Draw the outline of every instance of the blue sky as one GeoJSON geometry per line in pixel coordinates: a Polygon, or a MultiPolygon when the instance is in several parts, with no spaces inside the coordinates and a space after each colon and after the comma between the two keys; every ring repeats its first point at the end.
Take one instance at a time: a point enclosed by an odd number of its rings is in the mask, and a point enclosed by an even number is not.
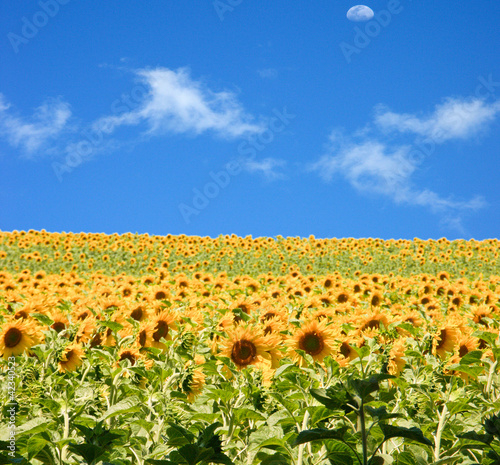
{"type": "Polygon", "coordinates": [[[295,1],[285,0],[155,1],[109,0],[44,0],[0,3],[0,231],[31,230],[203,235],[282,236],[481,239],[497,237],[500,230],[500,199],[499,178],[500,119],[499,8],[487,0],[471,2],[375,0],[365,4],[376,13],[372,20],[350,21],[345,14],[356,2],[340,0],[295,1]]]}

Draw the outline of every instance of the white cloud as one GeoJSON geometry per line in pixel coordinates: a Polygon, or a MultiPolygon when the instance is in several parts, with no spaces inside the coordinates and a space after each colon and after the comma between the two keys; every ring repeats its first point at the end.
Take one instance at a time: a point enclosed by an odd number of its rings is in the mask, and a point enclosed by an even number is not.
{"type": "Polygon", "coordinates": [[[390,146],[373,138],[366,136],[359,142],[354,142],[336,130],[331,134],[327,152],[317,162],[309,166],[309,170],[315,172],[326,181],[331,181],[335,175],[339,175],[348,181],[353,188],[362,193],[373,193],[386,196],[398,204],[412,205],[430,208],[432,212],[443,214],[448,217],[453,214],[455,223],[460,223],[460,213],[469,210],[476,210],[485,206],[484,200],[480,197],[476,197],[471,200],[463,201],[445,198],[434,192],[427,189],[421,189],[413,185],[412,176],[418,168],[418,163],[411,158],[411,147],[406,145],[398,145],[390,146]]]}
{"type": "Polygon", "coordinates": [[[46,144],[49,140],[57,138],[66,127],[71,114],[70,106],[65,102],[55,99],[50,99],[37,108],[32,116],[29,120],[13,115],[9,111],[10,105],[6,103],[4,95],[0,94],[0,132],[7,140],[11,146],[22,149],[26,155],[32,155],[46,144]]]}
{"type": "Polygon", "coordinates": [[[346,179],[352,187],[362,193],[372,193],[386,196],[396,203],[429,208],[432,212],[440,214],[442,222],[453,228],[463,230],[461,225],[464,214],[483,208],[487,205],[484,199],[478,196],[468,200],[458,200],[450,196],[446,197],[423,187],[416,186],[412,177],[429,152],[430,145],[434,154],[437,145],[453,139],[465,140],[485,130],[500,112],[500,100],[491,103],[475,98],[471,99],[449,98],[436,107],[432,113],[424,117],[413,114],[401,114],[393,112],[381,105],[376,108],[374,121],[348,136],[342,130],[335,130],[330,134],[326,152],[317,162],[309,166],[309,170],[315,172],[326,181],[331,181],[335,175],[346,179]],[[403,134],[413,135],[413,144],[406,139],[404,145],[392,136],[403,134]]]}
{"type": "Polygon", "coordinates": [[[376,108],[375,122],[380,128],[405,133],[413,133],[431,139],[437,143],[444,142],[451,139],[466,139],[484,129],[500,112],[500,101],[488,103],[480,99],[469,99],[449,98],[442,104],[436,106],[433,113],[425,117],[419,117],[413,114],[401,114],[393,112],[382,106],[376,108]]]}
{"type": "Polygon", "coordinates": [[[266,158],[259,161],[252,158],[248,158],[240,161],[241,166],[242,164],[243,169],[251,173],[259,173],[264,175],[268,179],[284,179],[284,174],[278,171],[277,172],[277,168],[283,167],[286,163],[284,160],[271,158],[266,158]]]}
{"type": "Polygon", "coordinates": [[[277,77],[278,76],[278,72],[276,69],[272,68],[264,68],[266,69],[261,69],[257,71],[257,72],[261,78],[266,79],[273,79],[277,77]]]}
{"type": "Polygon", "coordinates": [[[223,91],[215,92],[208,88],[200,81],[193,80],[186,69],[182,68],[175,71],[165,68],[137,70],[138,78],[148,87],[149,92],[144,101],[135,109],[117,116],[110,116],[99,119],[93,126],[98,127],[107,126],[109,133],[121,125],[138,125],[144,123],[148,126],[148,134],[155,134],[167,132],[200,134],[207,131],[212,131],[221,137],[234,138],[260,132],[264,129],[263,125],[252,122],[252,117],[244,111],[235,94],[229,91],[223,91]]]}

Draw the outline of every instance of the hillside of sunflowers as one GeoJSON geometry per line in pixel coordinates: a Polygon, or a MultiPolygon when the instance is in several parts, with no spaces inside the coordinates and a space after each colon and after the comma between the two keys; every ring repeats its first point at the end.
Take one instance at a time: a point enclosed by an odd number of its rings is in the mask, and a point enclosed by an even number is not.
{"type": "Polygon", "coordinates": [[[500,464],[500,337],[500,244],[498,240],[413,240],[285,238],[224,236],[210,237],[54,233],[31,231],[0,232],[0,360],[2,400],[0,431],[0,464],[172,465],[176,464],[295,465],[345,464],[350,465],[500,464]]]}

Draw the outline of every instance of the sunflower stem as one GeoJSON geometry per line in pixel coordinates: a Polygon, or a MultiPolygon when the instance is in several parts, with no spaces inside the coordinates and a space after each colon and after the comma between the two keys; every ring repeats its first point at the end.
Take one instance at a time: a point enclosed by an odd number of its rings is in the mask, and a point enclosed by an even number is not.
{"type": "Polygon", "coordinates": [[[448,412],[448,410],[445,402],[441,414],[438,415],[439,421],[435,437],[434,460],[436,463],[440,457],[441,439],[448,412]]]}
{"type": "Polygon", "coordinates": [[[362,398],[360,404],[358,416],[359,425],[361,434],[362,443],[363,461],[363,465],[367,465],[368,461],[368,454],[367,439],[366,424],[366,420],[364,412],[364,403],[362,398]]]}
{"type": "Polygon", "coordinates": [[[92,365],[89,363],[88,367],[87,367],[82,376],[81,382],[80,382],[81,384],[79,385],[83,385],[83,383],[88,373],[89,372],[92,365]]]}
{"type": "MultiPolygon", "coordinates": [[[[63,439],[67,439],[69,436],[70,423],[68,411],[68,401],[66,397],[66,403],[65,408],[63,411],[64,424],[63,439]]],[[[62,447],[60,456],[61,462],[61,464],[66,464],[67,450],[68,445],[66,444],[62,447]]]]}
{"type": "Polygon", "coordinates": [[[491,397],[490,396],[490,391],[492,386],[493,378],[498,362],[499,361],[495,361],[490,367],[487,383],[485,389],[485,393],[487,398],[491,397]]]}
{"type": "MultiPolygon", "coordinates": [[[[299,445],[298,456],[297,465],[302,465],[303,461],[303,456],[304,452],[305,444],[301,444],[299,445]]],[[[301,431],[303,431],[307,429],[307,425],[310,417],[310,414],[308,410],[306,410],[303,420],[302,424],[301,431]]]]}

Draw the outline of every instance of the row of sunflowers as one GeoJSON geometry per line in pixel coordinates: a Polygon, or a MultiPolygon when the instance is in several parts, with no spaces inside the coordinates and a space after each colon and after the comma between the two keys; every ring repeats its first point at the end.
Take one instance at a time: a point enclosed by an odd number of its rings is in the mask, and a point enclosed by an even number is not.
{"type": "MultiPolygon", "coordinates": [[[[357,272],[302,273],[300,266],[289,266],[281,273],[256,273],[254,268],[238,274],[207,269],[176,271],[161,267],[133,275],[117,269],[56,271],[37,262],[38,267],[0,271],[0,344],[3,402],[0,441],[4,463],[46,464],[170,464],[223,463],[246,464],[388,464],[497,463],[500,459],[500,410],[499,342],[500,277],[496,274],[453,273],[444,263],[436,273],[402,274],[357,272]]],[[[114,262],[109,246],[121,238],[103,238],[104,249],[114,262]]],[[[463,250],[477,250],[477,244],[467,243],[463,250]]],[[[479,244],[483,255],[490,245],[479,244]]],[[[29,233],[44,238],[48,233],[29,233]]]]}
{"type": "Polygon", "coordinates": [[[328,239],[288,237],[240,237],[233,235],[220,236],[216,238],[178,235],[156,236],[133,234],[120,235],[57,233],[30,231],[0,232],[0,268],[17,274],[27,268],[33,273],[42,269],[51,274],[74,271],[80,274],[102,270],[109,274],[120,273],[137,276],[165,271],[175,274],[181,273],[210,272],[215,275],[224,271],[230,276],[247,275],[256,276],[270,272],[274,275],[283,275],[293,271],[298,271],[303,274],[325,275],[334,270],[349,278],[361,273],[408,276],[423,273],[435,275],[441,271],[447,271],[453,278],[466,277],[472,279],[497,273],[500,266],[499,241],[495,239],[480,241],[448,240],[444,238],[437,240],[385,240],[369,238],[363,239],[328,239]]]}

